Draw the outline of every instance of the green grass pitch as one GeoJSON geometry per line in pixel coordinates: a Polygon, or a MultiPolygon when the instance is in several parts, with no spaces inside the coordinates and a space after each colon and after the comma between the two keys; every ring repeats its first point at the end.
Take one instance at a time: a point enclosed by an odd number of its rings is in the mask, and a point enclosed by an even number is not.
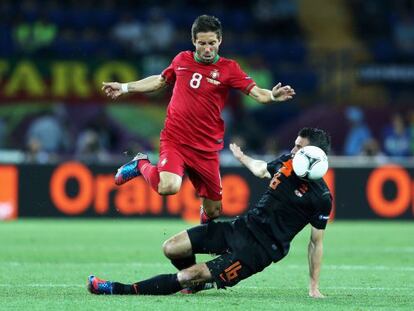
{"type": "MultiPolygon", "coordinates": [[[[395,310],[414,310],[414,224],[410,222],[335,222],[329,225],[325,234],[324,257],[320,283],[321,291],[328,297],[319,301],[307,297],[308,274],[307,259],[307,245],[311,229],[305,228],[294,240],[289,255],[279,263],[227,290],[211,290],[194,295],[150,296],[95,296],[88,293],[85,286],[88,274],[94,274],[103,278],[125,282],[133,282],[161,273],[170,273],[175,270],[162,255],[161,244],[167,237],[191,225],[178,220],[36,220],[32,219],[0,223],[0,310],[169,310],[395,310]]],[[[208,255],[199,260],[210,259],[208,255]]]]}

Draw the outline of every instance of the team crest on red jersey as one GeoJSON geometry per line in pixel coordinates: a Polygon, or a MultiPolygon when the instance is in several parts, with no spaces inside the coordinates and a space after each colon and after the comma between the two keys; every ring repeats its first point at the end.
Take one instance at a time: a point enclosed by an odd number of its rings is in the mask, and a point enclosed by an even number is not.
{"type": "Polygon", "coordinates": [[[218,79],[220,75],[217,69],[214,69],[214,70],[210,72],[210,77],[215,80],[216,80],[218,79]]]}

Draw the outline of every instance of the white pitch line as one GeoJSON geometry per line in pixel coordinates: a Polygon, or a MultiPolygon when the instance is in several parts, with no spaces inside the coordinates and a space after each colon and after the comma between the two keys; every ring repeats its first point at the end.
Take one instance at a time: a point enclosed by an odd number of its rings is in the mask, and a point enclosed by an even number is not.
{"type": "MultiPolygon", "coordinates": [[[[0,266],[7,265],[12,266],[35,265],[45,265],[68,266],[79,266],[84,265],[103,266],[124,266],[147,267],[172,267],[170,263],[151,263],[129,262],[103,262],[95,263],[60,262],[16,262],[18,261],[2,262],[0,260],[0,266]]],[[[393,271],[414,271],[414,266],[396,266],[374,265],[323,265],[322,270],[356,270],[358,271],[363,270],[384,271],[382,270],[393,271]]],[[[270,267],[276,267],[282,269],[290,269],[297,270],[306,269],[309,267],[306,265],[301,265],[291,264],[287,265],[281,264],[275,264],[270,267]]]]}
{"type": "Polygon", "coordinates": [[[18,261],[2,262],[0,260],[0,265],[20,266],[27,265],[45,265],[68,266],[73,266],[90,265],[97,266],[101,265],[110,266],[124,266],[129,265],[127,266],[148,267],[172,267],[171,263],[151,263],[129,262],[86,262],[88,263],[82,262],[16,262],[18,261]]]}
{"type": "MultiPolygon", "coordinates": [[[[414,287],[398,287],[394,288],[382,287],[348,287],[344,286],[340,287],[333,286],[326,286],[328,287],[323,287],[323,290],[375,290],[381,291],[391,290],[395,291],[396,290],[406,290],[413,291],[414,287]]],[[[303,287],[270,287],[246,286],[240,285],[242,286],[237,286],[240,288],[264,290],[262,289],[278,290],[282,289],[283,290],[287,289],[288,290],[300,290],[305,288],[303,287]]]]}
{"type": "MultiPolygon", "coordinates": [[[[414,271],[414,266],[395,266],[373,265],[323,265],[322,268],[324,270],[377,270],[381,270],[402,271],[414,271]]],[[[281,265],[282,268],[295,269],[304,269],[308,267],[304,265],[303,265],[281,265]]]]}
{"type": "MultiPolygon", "coordinates": [[[[398,254],[405,253],[414,253],[414,247],[380,247],[375,247],[369,246],[371,247],[353,247],[353,251],[355,252],[362,253],[376,253],[380,254],[385,253],[400,253],[398,254]]],[[[347,252],[350,250],[347,248],[339,248],[335,250],[339,253],[342,252],[347,252]]]]}
{"type": "Polygon", "coordinates": [[[0,287],[29,287],[48,288],[54,288],[59,287],[63,288],[78,287],[85,287],[86,289],[86,282],[85,285],[75,284],[38,284],[34,283],[32,284],[0,284],[0,287]]]}
{"type": "MultiPolygon", "coordinates": [[[[324,290],[341,290],[345,291],[347,290],[358,291],[362,290],[377,291],[413,291],[414,287],[398,287],[394,288],[380,287],[348,287],[344,286],[340,287],[333,286],[333,287],[327,286],[329,287],[323,287],[324,290]]],[[[46,284],[42,284],[33,283],[29,284],[0,284],[0,287],[6,288],[9,287],[20,287],[47,288],[86,288],[86,285],[76,284],[51,284],[53,283],[46,284]]],[[[271,287],[265,286],[261,287],[257,286],[247,286],[239,285],[233,289],[241,288],[246,289],[261,290],[265,289],[272,290],[306,290],[306,287],[271,287]]]]}

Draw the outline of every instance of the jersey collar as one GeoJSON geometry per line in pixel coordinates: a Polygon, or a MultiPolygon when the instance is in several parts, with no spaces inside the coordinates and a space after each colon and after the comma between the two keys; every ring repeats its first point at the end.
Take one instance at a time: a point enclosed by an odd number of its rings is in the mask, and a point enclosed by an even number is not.
{"type": "MultiPolygon", "coordinates": [[[[202,61],[199,57],[197,53],[198,52],[194,52],[194,59],[197,63],[208,64],[203,62],[202,61]]],[[[217,63],[220,57],[218,54],[217,54],[214,59],[212,63],[209,64],[213,64],[217,63]]]]}

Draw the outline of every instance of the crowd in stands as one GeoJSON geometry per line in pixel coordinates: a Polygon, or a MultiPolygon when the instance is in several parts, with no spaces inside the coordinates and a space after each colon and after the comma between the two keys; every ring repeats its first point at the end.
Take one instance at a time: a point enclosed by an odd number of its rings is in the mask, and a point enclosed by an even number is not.
{"type": "MultiPolygon", "coordinates": [[[[265,57],[270,56],[276,59],[300,61],[306,57],[306,37],[299,20],[299,0],[220,1],[189,0],[159,1],[128,1],[102,0],[65,1],[49,0],[26,0],[20,1],[2,0],[0,4],[0,26],[3,30],[0,36],[1,49],[0,56],[33,55],[73,58],[94,54],[98,57],[135,57],[143,54],[160,52],[174,55],[176,51],[191,47],[189,40],[189,28],[195,16],[205,13],[214,14],[222,20],[226,38],[226,49],[233,53],[249,55],[258,53],[265,57]]],[[[414,54],[414,2],[410,0],[393,1],[381,0],[352,0],[347,2],[351,11],[358,36],[366,42],[377,59],[407,59],[414,54]]]]}
{"type": "MultiPolygon", "coordinates": [[[[11,134],[9,138],[17,138],[7,144],[7,133],[4,120],[0,119],[0,149],[18,149],[26,151],[28,162],[47,163],[67,158],[78,159],[89,163],[113,161],[114,156],[119,159],[125,150],[132,154],[138,151],[157,153],[157,135],[150,138],[128,133],[124,127],[102,111],[97,111],[88,119],[81,123],[74,122],[76,111],[71,111],[72,107],[58,104],[52,109],[26,119],[26,124],[11,134]]],[[[414,156],[414,109],[407,115],[397,111],[390,114],[386,110],[382,116],[386,121],[377,125],[375,119],[367,119],[362,108],[350,106],[343,110],[342,120],[333,117],[333,122],[326,122],[321,126],[331,132],[334,138],[332,154],[348,156],[370,156],[381,162],[385,162],[389,159],[396,160],[414,156]],[[335,132],[339,127],[343,132],[335,132]]],[[[230,120],[225,143],[236,142],[251,153],[272,155],[290,151],[291,146],[286,141],[294,135],[298,125],[291,126],[293,131],[279,132],[275,135],[266,135],[264,129],[256,122],[252,116],[244,116],[240,119],[230,120]],[[239,130],[247,124],[250,130],[239,130]],[[287,135],[287,139],[282,139],[287,135]]],[[[319,125],[311,122],[310,126],[319,125]]],[[[224,155],[229,152],[225,150],[224,155]]]]}
{"type": "Polygon", "coordinates": [[[378,61],[411,61],[414,55],[414,1],[410,0],[389,1],[385,0],[366,0],[364,1],[356,0],[349,1],[355,21],[355,29],[358,34],[364,41],[374,56],[378,61]]]}
{"type": "MultiPolygon", "coordinates": [[[[319,70],[312,70],[311,50],[307,43],[307,35],[300,22],[300,1],[296,0],[248,0],[210,1],[203,0],[145,1],[85,0],[81,1],[33,0],[14,1],[4,0],[0,2],[0,58],[19,59],[25,58],[42,59],[90,59],[98,60],[117,59],[143,59],[143,76],[159,72],[179,50],[193,49],[190,39],[190,26],[196,16],[206,13],[215,15],[221,19],[224,29],[224,39],[221,52],[225,56],[241,58],[242,67],[262,86],[268,88],[278,81],[290,84],[297,90],[299,100],[288,105],[259,108],[247,97],[231,93],[228,108],[222,113],[228,127],[226,142],[237,140],[255,153],[277,153],[289,148],[279,136],[289,132],[289,121],[300,119],[304,126],[309,119],[317,125],[317,109],[304,111],[302,101],[312,98],[309,102],[320,102],[312,96],[320,89],[319,70]]],[[[107,161],[113,154],[128,150],[153,150],[157,148],[154,137],[149,138],[130,133],[100,106],[85,109],[64,104],[51,103],[54,107],[23,119],[20,126],[10,128],[7,115],[0,115],[0,149],[26,149],[30,161],[46,163],[63,154],[87,161],[107,161]]],[[[353,106],[351,101],[348,107],[331,107],[326,102],[323,109],[333,109],[328,113],[340,115],[341,122],[332,118],[323,123],[335,136],[333,152],[337,155],[365,155],[381,157],[401,157],[414,156],[414,110],[389,106],[379,114],[384,122],[377,122],[368,116],[365,107],[353,106]]],[[[357,35],[371,52],[375,62],[408,62],[414,60],[414,0],[391,1],[381,0],[352,0],[347,2],[357,35]]]]}
{"type": "Polygon", "coordinates": [[[410,113],[409,118],[405,119],[401,113],[397,112],[393,113],[386,124],[382,127],[377,139],[370,127],[364,119],[364,112],[360,109],[356,107],[349,107],[346,111],[346,117],[350,124],[349,130],[346,137],[343,154],[349,156],[356,156],[360,155],[373,156],[387,156],[395,158],[414,156],[414,110],[410,113]]]}
{"type": "MultiPolygon", "coordinates": [[[[190,26],[197,15],[214,12],[223,22],[226,38],[226,48],[237,53],[257,53],[257,42],[278,41],[272,49],[280,49],[280,38],[288,39],[287,44],[301,37],[301,32],[297,18],[297,1],[261,0],[253,2],[249,1],[153,1],[127,1],[103,0],[63,1],[51,0],[41,1],[31,0],[15,1],[5,0],[0,2],[0,25],[6,31],[1,34],[2,56],[29,55],[46,55],[68,58],[84,57],[91,54],[97,57],[134,57],[138,55],[160,53],[174,54],[178,50],[191,48],[190,35],[190,26]],[[273,29],[278,29],[276,34],[273,29]]],[[[293,57],[298,57],[300,53],[296,53],[293,57]]]]}

